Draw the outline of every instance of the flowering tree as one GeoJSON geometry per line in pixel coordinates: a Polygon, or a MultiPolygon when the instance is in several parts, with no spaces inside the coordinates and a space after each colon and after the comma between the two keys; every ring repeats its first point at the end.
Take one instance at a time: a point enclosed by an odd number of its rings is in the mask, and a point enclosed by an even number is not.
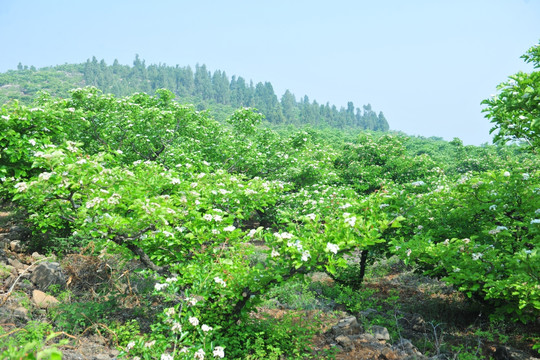
{"type": "Polygon", "coordinates": [[[540,175],[534,162],[513,165],[511,170],[500,170],[481,173],[467,173],[456,181],[450,179],[430,184],[425,184],[414,192],[409,189],[406,198],[399,194],[388,201],[392,204],[386,209],[393,212],[398,208],[405,209],[403,225],[393,240],[393,250],[405,260],[418,264],[427,274],[442,278],[469,296],[495,306],[496,310],[493,315],[511,314],[513,318],[526,322],[533,320],[540,309],[540,292],[538,288],[540,233],[540,202],[537,197],[540,186],[540,175]]]}
{"type": "MultiPolygon", "coordinates": [[[[90,88],[74,90],[71,99],[56,100],[45,96],[40,99],[40,108],[65,131],[65,137],[48,135],[43,128],[29,139],[43,139],[40,143],[27,140],[14,143],[26,154],[25,163],[11,162],[6,165],[8,173],[15,175],[14,167],[20,166],[33,171],[5,178],[4,184],[13,195],[13,199],[26,208],[36,233],[43,232],[51,239],[70,238],[77,243],[95,242],[96,249],[121,254],[130,259],[139,259],[155,282],[155,295],[161,296],[169,305],[154,325],[152,333],[142,336],[127,347],[130,355],[148,358],[159,352],[163,358],[203,358],[208,354],[223,358],[227,349],[217,341],[223,338],[231,324],[243,319],[268,290],[282,282],[317,270],[332,272],[346,264],[343,255],[358,248],[365,249],[383,242],[382,234],[395,220],[381,210],[378,194],[363,198],[347,187],[323,184],[337,177],[322,169],[331,167],[333,155],[324,154],[324,148],[310,143],[308,134],[299,132],[284,139],[269,131],[260,131],[254,127],[259,120],[257,113],[247,109],[238,110],[231,119],[232,131],[188,107],[181,107],[171,99],[168,92],[160,92],[154,97],[139,93],[119,100],[90,88]],[[297,188],[304,173],[321,180],[323,197],[315,187],[297,188]],[[258,216],[269,211],[274,217],[272,228],[254,225],[258,216]],[[294,183],[282,182],[272,169],[281,167],[289,179],[299,179],[294,183]],[[292,195],[301,191],[314,198],[307,203],[292,195]],[[263,248],[253,246],[253,239],[264,244],[263,248]],[[267,159],[270,167],[263,167],[267,159]]],[[[24,108],[16,111],[4,110],[11,130],[24,137],[16,125],[25,121],[20,115],[30,112],[24,108]]]]}
{"type": "MultiPolygon", "coordinates": [[[[501,83],[498,87],[498,94],[494,95],[489,99],[485,100],[481,103],[488,106],[483,110],[494,125],[490,132],[497,132],[493,140],[504,142],[512,140],[517,140],[525,142],[533,152],[537,153],[540,146],[540,71],[534,71],[530,73],[519,72],[510,76],[508,81],[501,83]]],[[[536,44],[527,51],[522,57],[527,63],[532,63],[535,69],[540,68],[540,44],[536,44]]]]}

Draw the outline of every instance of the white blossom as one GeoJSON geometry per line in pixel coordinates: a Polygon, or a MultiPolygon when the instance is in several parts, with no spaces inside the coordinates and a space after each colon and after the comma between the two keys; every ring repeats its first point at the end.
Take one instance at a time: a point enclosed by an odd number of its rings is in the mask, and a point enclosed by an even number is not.
{"type": "Polygon", "coordinates": [[[279,257],[280,255],[280,253],[274,249],[272,249],[271,256],[272,257],[279,257]]]}
{"type": "Polygon", "coordinates": [[[236,228],[235,226],[231,225],[226,227],[223,230],[223,231],[230,232],[234,231],[236,228]]]}
{"type": "Polygon", "coordinates": [[[313,220],[311,221],[315,220],[316,216],[314,213],[309,214],[305,215],[307,219],[308,218],[309,220],[313,220]]]}
{"type": "Polygon", "coordinates": [[[216,276],[215,278],[214,276],[214,281],[219,284],[220,284],[224,287],[226,287],[226,282],[222,279],[221,278],[216,276]]]}
{"type": "Polygon", "coordinates": [[[354,215],[353,217],[345,219],[344,221],[351,227],[354,227],[355,226],[356,218],[354,215]]]}
{"type": "Polygon", "coordinates": [[[505,171],[503,174],[503,176],[508,177],[510,176],[510,172],[509,171],[505,171]]]}
{"type": "Polygon", "coordinates": [[[205,353],[203,349],[199,349],[194,355],[194,359],[203,360],[204,360],[205,353]]]}
{"type": "Polygon", "coordinates": [[[49,172],[48,172],[44,172],[40,174],[39,177],[40,180],[44,180],[46,181],[50,179],[50,177],[54,174],[49,172]]]}
{"type": "Polygon", "coordinates": [[[339,251],[339,246],[337,244],[333,244],[329,242],[328,242],[326,246],[326,249],[331,252],[335,254],[339,251]]]}
{"type": "Polygon", "coordinates": [[[483,255],[482,253],[473,253],[472,256],[472,260],[476,261],[476,260],[480,259],[483,255]]]}
{"type": "Polygon", "coordinates": [[[172,355],[168,354],[164,354],[166,353],[162,354],[160,359],[163,360],[174,360],[174,357],[172,355]]]}
{"type": "Polygon", "coordinates": [[[180,184],[181,182],[182,181],[178,178],[172,178],[171,180],[171,184],[180,184]]]}
{"type": "Polygon", "coordinates": [[[27,183],[23,182],[21,182],[14,185],[14,186],[18,191],[19,192],[23,192],[27,190],[28,188],[28,187],[27,183]]]}
{"type": "Polygon", "coordinates": [[[213,218],[214,217],[210,214],[205,214],[203,217],[203,219],[207,221],[211,221],[213,218]]]}
{"type": "Polygon", "coordinates": [[[294,236],[292,234],[287,232],[283,232],[282,234],[281,232],[281,238],[284,239],[290,239],[294,236]]]}
{"type": "Polygon", "coordinates": [[[301,260],[304,261],[308,261],[308,258],[311,257],[310,252],[307,250],[305,250],[302,254],[301,260]]]}
{"type": "Polygon", "coordinates": [[[527,173],[524,173],[522,174],[523,180],[528,180],[530,177],[531,176],[527,173]]]}
{"type": "Polygon", "coordinates": [[[171,317],[175,315],[175,309],[172,307],[165,309],[165,315],[169,317],[171,317]]]}
{"type": "Polygon", "coordinates": [[[204,323],[201,327],[201,329],[203,332],[207,332],[213,330],[213,328],[205,324],[204,323]]]}
{"type": "Polygon", "coordinates": [[[193,326],[197,326],[199,324],[199,320],[195,317],[189,317],[189,321],[193,326]]]}
{"type": "Polygon", "coordinates": [[[36,141],[34,139],[30,139],[29,142],[32,146],[35,146],[36,145],[36,141]]]}
{"type": "Polygon", "coordinates": [[[536,224],[540,223],[540,219],[532,219],[530,223],[531,224],[536,224]]]}
{"type": "Polygon", "coordinates": [[[215,357],[224,358],[225,354],[224,353],[224,348],[220,346],[216,346],[213,351],[213,354],[215,357]]]}
{"type": "Polygon", "coordinates": [[[196,298],[193,298],[189,297],[184,300],[190,304],[190,305],[195,306],[197,303],[198,302],[196,298]]]}
{"type": "Polygon", "coordinates": [[[178,333],[182,332],[182,327],[180,323],[176,321],[174,321],[172,326],[171,329],[174,332],[178,333]]]}
{"type": "Polygon", "coordinates": [[[170,285],[167,283],[162,283],[164,284],[158,283],[156,283],[154,287],[155,289],[155,290],[159,291],[168,287],[170,285]]]}

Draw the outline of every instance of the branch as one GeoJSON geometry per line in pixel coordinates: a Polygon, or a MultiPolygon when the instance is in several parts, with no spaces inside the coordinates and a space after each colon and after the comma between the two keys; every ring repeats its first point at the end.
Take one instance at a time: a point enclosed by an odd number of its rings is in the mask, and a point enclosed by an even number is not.
{"type": "MultiPolygon", "coordinates": [[[[252,291],[247,287],[244,288],[242,294],[243,298],[236,303],[232,311],[232,315],[236,320],[240,316],[242,309],[245,307],[251,296],[260,295],[264,291],[268,289],[279,282],[276,278],[272,279],[272,280],[265,284],[265,286],[258,290],[252,291]]],[[[282,277],[281,281],[285,281],[297,274],[307,274],[309,271],[303,266],[297,269],[293,267],[289,272],[289,273],[282,277]]]]}
{"type": "Polygon", "coordinates": [[[146,232],[155,230],[156,228],[154,224],[152,224],[147,227],[143,229],[133,236],[121,235],[119,234],[114,236],[112,239],[118,245],[127,247],[131,252],[138,256],[141,262],[148,268],[158,273],[163,274],[168,271],[168,267],[160,266],[156,265],[144,251],[144,250],[139,247],[131,241],[133,241],[138,239],[146,232]]]}

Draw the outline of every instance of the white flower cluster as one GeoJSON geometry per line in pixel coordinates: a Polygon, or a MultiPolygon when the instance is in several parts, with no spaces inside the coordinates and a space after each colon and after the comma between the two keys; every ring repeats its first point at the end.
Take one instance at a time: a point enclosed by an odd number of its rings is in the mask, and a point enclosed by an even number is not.
{"type": "Polygon", "coordinates": [[[335,254],[339,251],[339,246],[337,244],[333,244],[329,242],[328,242],[326,246],[326,249],[331,252],[335,254]]]}
{"type": "Polygon", "coordinates": [[[221,286],[226,287],[226,282],[222,279],[221,278],[216,276],[215,278],[214,276],[214,281],[218,284],[223,285],[221,286]]]}
{"type": "Polygon", "coordinates": [[[357,219],[355,216],[351,216],[351,214],[349,213],[344,213],[343,215],[345,219],[345,223],[349,225],[350,227],[354,227],[357,219]]]}
{"type": "Polygon", "coordinates": [[[207,221],[211,221],[213,220],[217,222],[221,222],[223,219],[223,217],[219,215],[205,214],[203,217],[203,219],[207,221]]]}
{"type": "Polygon", "coordinates": [[[475,261],[481,258],[482,258],[483,254],[481,253],[473,253],[472,256],[472,260],[475,261]]]}
{"type": "Polygon", "coordinates": [[[292,239],[292,238],[294,235],[290,233],[286,232],[281,233],[275,232],[274,235],[275,236],[279,239],[292,239]]]}
{"type": "Polygon", "coordinates": [[[21,182],[14,185],[14,186],[18,191],[19,192],[23,192],[27,190],[28,188],[28,187],[27,183],[23,182],[21,182]]]}
{"type": "Polygon", "coordinates": [[[314,213],[309,214],[305,215],[306,218],[312,221],[315,220],[316,216],[314,213]]]}

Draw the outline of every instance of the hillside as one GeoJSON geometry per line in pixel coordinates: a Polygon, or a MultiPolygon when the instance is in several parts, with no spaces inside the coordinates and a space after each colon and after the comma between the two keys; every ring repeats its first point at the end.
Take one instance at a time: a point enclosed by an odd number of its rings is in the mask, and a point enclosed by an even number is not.
{"type": "Polygon", "coordinates": [[[390,128],[383,112],[376,113],[369,104],[356,108],[352,101],[347,103],[347,108],[339,108],[328,103],[320,105],[316,100],[311,101],[307,95],[297,100],[294,94],[287,90],[279,100],[270,82],[254,84],[240,76],[232,76],[230,80],[226,73],[220,70],[209,71],[206,66],[197,64],[194,71],[188,66],[147,65],[137,55],[132,66],[120,65],[116,59],[112,65],[107,65],[104,60],[98,61],[95,57],[82,64],[68,64],[37,69],[19,64],[18,69],[0,74],[0,104],[15,99],[28,104],[40,90],[44,90],[55,96],[66,97],[70,89],[93,85],[106,93],[123,96],[138,92],[154,94],[157,89],[164,88],[172,91],[180,102],[195,104],[199,110],[208,109],[218,121],[224,121],[237,107],[254,107],[264,114],[270,124],[289,124],[297,126],[308,125],[319,127],[331,127],[343,129],[360,129],[380,131],[386,131],[390,128]]]}

